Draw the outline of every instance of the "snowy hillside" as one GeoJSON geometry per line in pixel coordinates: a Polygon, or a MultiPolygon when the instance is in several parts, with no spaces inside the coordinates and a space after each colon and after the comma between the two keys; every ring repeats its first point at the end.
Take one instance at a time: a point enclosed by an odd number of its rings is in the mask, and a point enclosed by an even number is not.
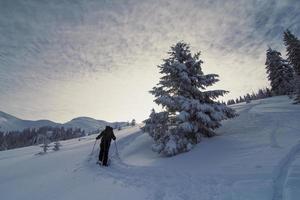
{"type": "Polygon", "coordinates": [[[18,130],[20,131],[26,128],[38,128],[44,126],[50,126],[54,127],[59,126],[63,126],[67,128],[80,128],[84,130],[88,133],[96,130],[100,128],[100,129],[105,127],[107,125],[111,125],[112,127],[125,126],[126,122],[109,122],[102,120],[97,120],[92,118],[86,117],[81,117],[75,118],[70,121],[63,124],[57,123],[47,120],[39,120],[35,121],[27,120],[23,120],[8,114],[0,111],[0,131],[9,131],[18,130]]]}
{"type": "Polygon", "coordinates": [[[57,126],[60,124],[47,120],[39,120],[35,121],[27,120],[23,120],[8,114],[0,111],[0,131],[7,131],[18,130],[22,130],[26,128],[36,128],[44,126],[57,126]]]}
{"type": "Polygon", "coordinates": [[[147,134],[140,133],[139,127],[128,128],[116,132],[118,148],[120,153],[120,158],[116,157],[114,144],[112,144],[110,154],[112,162],[110,167],[106,168],[95,165],[98,149],[90,156],[94,142],[95,135],[85,137],[62,142],[62,149],[57,152],[50,151],[47,155],[40,156],[34,155],[40,151],[40,147],[35,146],[0,152],[0,189],[1,199],[10,200],[41,200],[117,199],[138,199],[168,200],[185,199],[218,200],[298,200],[300,195],[300,106],[291,104],[289,99],[284,96],[272,98],[254,101],[249,104],[239,104],[232,106],[240,113],[239,117],[224,122],[222,127],[216,132],[220,135],[209,139],[205,139],[191,151],[174,157],[163,158],[152,152],[150,148],[152,141],[147,134]]]}
{"type": "Polygon", "coordinates": [[[107,125],[109,125],[113,127],[124,126],[126,125],[126,122],[112,122],[114,123],[107,122],[103,120],[97,120],[92,118],[86,117],[77,117],[79,118],[75,118],[68,122],[62,125],[65,127],[79,127],[87,132],[91,132],[96,130],[98,129],[102,129],[107,125]]]}

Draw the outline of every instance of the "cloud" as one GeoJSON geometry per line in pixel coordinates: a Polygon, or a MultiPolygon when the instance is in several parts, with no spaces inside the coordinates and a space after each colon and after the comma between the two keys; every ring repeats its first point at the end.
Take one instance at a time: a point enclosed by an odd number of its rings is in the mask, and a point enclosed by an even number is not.
{"type": "Polygon", "coordinates": [[[254,0],[247,1],[223,0],[210,1],[206,0],[163,0],[143,1],[139,0],[85,1],[58,0],[43,2],[34,0],[24,1],[19,0],[13,1],[4,0],[0,2],[0,109],[18,115],[31,118],[50,117],[55,120],[66,120],[75,115],[91,115],[96,116],[109,115],[110,120],[120,119],[117,109],[103,112],[92,110],[97,107],[97,103],[105,103],[107,107],[114,107],[93,93],[108,90],[122,90],[123,98],[114,93],[114,98],[120,99],[113,104],[124,101],[132,106],[117,106],[118,108],[128,112],[122,119],[133,117],[135,112],[141,113],[136,117],[141,119],[149,114],[139,112],[136,107],[127,102],[132,101],[139,105],[139,110],[149,110],[153,105],[151,96],[146,93],[156,82],[159,76],[155,67],[165,56],[171,45],[180,40],[184,40],[192,45],[192,50],[202,50],[202,58],[205,62],[203,68],[205,72],[219,73],[221,80],[216,87],[232,91],[227,98],[234,97],[267,85],[264,66],[265,52],[268,45],[283,52],[282,33],[286,28],[290,28],[296,35],[300,36],[300,2],[296,0],[277,1],[273,0],[262,1],[254,0]],[[138,101],[130,99],[126,93],[130,93],[132,87],[139,96],[138,101]],[[78,90],[84,90],[85,98],[75,101],[72,97],[78,97],[78,90]],[[116,82],[113,87],[109,85],[109,79],[117,76],[116,82]],[[131,80],[142,82],[138,76],[144,77],[145,84],[135,83],[131,80]],[[80,107],[85,104],[91,104],[90,108],[85,110],[80,107]],[[99,101],[88,101],[89,98],[99,98],[99,101]],[[139,101],[145,101],[144,106],[140,105],[139,101]],[[121,86],[124,82],[128,82],[125,86],[121,86]],[[152,77],[148,78],[149,73],[152,77]]]}

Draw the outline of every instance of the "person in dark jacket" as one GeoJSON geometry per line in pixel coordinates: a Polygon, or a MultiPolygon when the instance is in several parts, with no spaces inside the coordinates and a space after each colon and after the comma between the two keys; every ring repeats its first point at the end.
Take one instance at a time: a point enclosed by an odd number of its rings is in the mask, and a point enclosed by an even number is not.
{"type": "Polygon", "coordinates": [[[100,148],[99,158],[99,162],[103,164],[101,165],[107,166],[108,156],[110,146],[112,138],[114,140],[116,140],[116,138],[113,132],[113,128],[109,126],[106,126],[105,130],[102,131],[96,138],[96,140],[101,139],[100,148]]]}

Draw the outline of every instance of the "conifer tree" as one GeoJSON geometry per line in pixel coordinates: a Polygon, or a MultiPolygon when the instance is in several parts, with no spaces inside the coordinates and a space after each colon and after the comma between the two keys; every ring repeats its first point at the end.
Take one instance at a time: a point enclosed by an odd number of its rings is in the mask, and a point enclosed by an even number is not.
{"type": "Polygon", "coordinates": [[[244,102],[244,100],[242,96],[240,96],[239,99],[239,103],[244,102]]]}
{"type": "Polygon", "coordinates": [[[60,150],[61,145],[62,146],[59,141],[56,141],[54,144],[53,150],[56,151],[60,150]]]}
{"type": "Polygon", "coordinates": [[[275,96],[276,95],[287,95],[291,94],[293,90],[293,86],[292,82],[293,78],[293,70],[286,60],[285,60],[281,57],[281,53],[277,51],[270,48],[267,50],[266,57],[266,67],[268,75],[268,81],[269,79],[271,85],[271,89],[275,96]]]}
{"type": "Polygon", "coordinates": [[[230,98],[227,102],[227,105],[232,105],[236,103],[235,100],[231,99],[230,98]]]}
{"type": "Polygon", "coordinates": [[[136,124],[136,120],[134,119],[133,118],[130,124],[131,126],[135,126],[136,124]]]}
{"type": "Polygon", "coordinates": [[[214,84],[218,81],[218,75],[214,74],[209,74],[205,75],[202,70],[202,61],[200,58],[200,52],[192,55],[189,45],[183,42],[179,42],[171,47],[171,51],[168,52],[169,58],[163,60],[163,64],[159,65],[158,67],[162,76],[158,84],[149,92],[155,96],[155,102],[163,108],[163,111],[158,113],[152,112],[149,119],[145,120],[146,126],[146,130],[155,141],[154,150],[164,155],[169,156],[175,155],[182,152],[188,151],[196,144],[201,141],[201,136],[210,137],[215,135],[214,129],[221,126],[221,120],[232,118],[237,114],[232,109],[223,104],[217,102],[217,98],[227,93],[227,91],[221,90],[207,90],[208,87],[214,84]],[[157,118],[161,118],[158,126],[156,122],[157,118]]]}
{"type": "Polygon", "coordinates": [[[245,102],[248,103],[246,104],[251,103],[251,97],[249,93],[247,93],[245,97],[244,95],[245,102]]]}
{"type": "Polygon", "coordinates": [[[286,47],[287,54],[288,60],[293,67],[294,71],[295,71],[294,80],[294,92],[296,96],[295,101],[295,103],[300,103],[300,43],[299,39],[295,36],[288,30],[287,29],[284,33],[284,43],[286,47]]]}
{"type": "Polygon", "coordinates": [[[43,150],[42,154],[43,153],[47,153],[49,146],[50,148],[49,141],[48,140],[44,140],[44,143],[40,146],[43,150]]]}
{"type": "Polygon", "coordinates": [[[145,132],[149,133],[149,134],[153,139],[157,145],[152,147],[154,151],[159,151],[159,147],[162,146],[157,144],[163,144],[163,137],[165,133],[166,131],[167,133],[168,128],[167,123],[168,125],[168,112],[162,112],[156,113],[154,109],[152,109],[151,113],[149,117],[149,118],[144,121],[145,125],[142,129],[145,132]]]}

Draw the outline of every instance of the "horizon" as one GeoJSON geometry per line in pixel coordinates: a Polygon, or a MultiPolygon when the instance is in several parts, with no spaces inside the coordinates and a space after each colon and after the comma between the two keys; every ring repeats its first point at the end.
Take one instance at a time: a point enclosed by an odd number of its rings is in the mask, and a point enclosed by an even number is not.
{"type": "Polygon", "coordinates": [[[299,16],[300,2],[295,0],[279,1],[221,1],[202,1],[190,0],[183,3],[179,0],[173,1],[140,1],[136,0],[122,1],[82,1],[74,3],[73,1],[54,1],[41,3],[31,0],[25,2],[21,1],[0,1],[0,39],[0,110],[21,119],[34,120],[46,119],[59,123],[64,123],[80,116],[109,121],[129,121],[135,119],[140,122],[148,117],[152,108],[158,108],[153,101],[154,97],[147,92],[157,84],[160,76],[157,67],[167,55],[170,47],[180,40],[191,44],[192,54],[201,51],[202,68],[205,73],[214,73],[220,75],[218,84],[206,89],[224,89],[231,92],[223,98],[227,100],[269,86],[264,63],[266,50],[269,46],[281,52],[285,59],[285,47],[282,40],[283,31],[289,28],[296,36],[300,36],[300,20],[299,16]]]}
{"type": "MultiPolygon", "coordinates": [[[[29,119],[24,119],[19,117],[6,112],[0,110],[0,114],[3,113],[15,118],[22,120],[29,121],[41,121],[45,120],[47,121],[51,121],[58,124],[64,124],[76,119],[81,118],[90,118],[95,120],[104,121],[112,123],[117,122],[131,122],[129,121],[107,121],[103,119],[91,118],[93,117],[85,116],[80,116],[74,117],[68,120],[63,122],[59,122],[47,119],[35,119],[37,120],[29,119]]],[[[1,129],[1,125],[0,127],[1,129]]]]}

